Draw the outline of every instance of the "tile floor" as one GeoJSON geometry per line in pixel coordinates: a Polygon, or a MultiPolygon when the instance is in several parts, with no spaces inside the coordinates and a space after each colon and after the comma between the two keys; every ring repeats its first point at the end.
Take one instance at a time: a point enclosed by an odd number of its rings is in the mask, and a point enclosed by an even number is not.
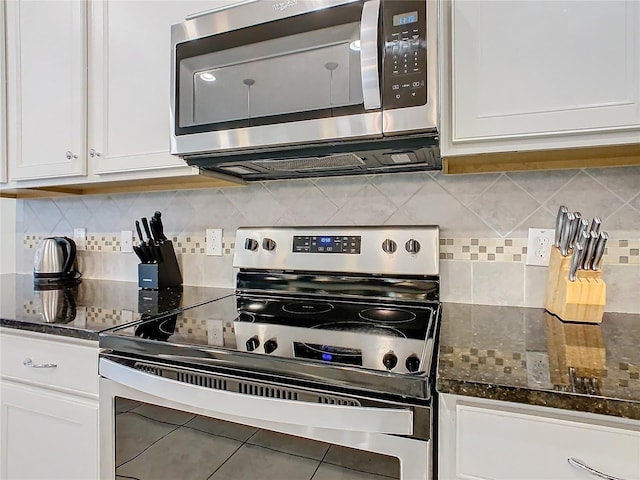
{"type": "Polygon", "coordinates": [[[398,459],[241,425],[118,398],[116,404],[116,479],[155,480],[169,479],[192,480],[361,480],[386,480],[399,478],[399,463],[398,459]]]}

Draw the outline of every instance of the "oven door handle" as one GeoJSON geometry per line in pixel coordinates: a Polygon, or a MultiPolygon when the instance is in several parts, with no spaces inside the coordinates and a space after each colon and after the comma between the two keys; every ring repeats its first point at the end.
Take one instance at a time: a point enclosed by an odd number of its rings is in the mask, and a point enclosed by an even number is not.
{"type": "Polygon", "coordinates": [[[318,404],[288,400],[259,397],[203,387],[179,382],[143,372],[100,357],[99,370],[101,376],[126,387],[173,402],[214,412],[241,417],[309,427],[315,427],[348,431],[409,435],[413,435],[413,413],[410,408],[381,408],[318,404]]]}
{"type": "Polygon", "coordinates": [[[380,0],[371,0],[364,3],[361,16],[360,33],[360,52],[361,74],[363,97],[363,102],[365,110],[379,109],[381,105],[379,77],[378,32],[378,27],[380,7],[380,0]]]}

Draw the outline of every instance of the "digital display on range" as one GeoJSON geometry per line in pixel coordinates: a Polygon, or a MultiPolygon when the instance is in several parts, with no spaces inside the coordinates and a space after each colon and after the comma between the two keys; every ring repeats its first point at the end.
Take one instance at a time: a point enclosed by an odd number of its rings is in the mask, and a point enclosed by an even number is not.
{"type": "Polygon", "coordinates": [[[319,360],[330,363],[338,363],[362,366],[362,351],[358,349],[304,343],[294,342],[294,354],[296,358],[301,358],[319,360]]]}
{"type": "Polygon", "coordinates": [[[418,22],[418,11],[406,12],[408,13],[398,14],[393,16],[393,26],[399,26],[418,22]]]}
{"type": "Polygon", "coordinates": [[[361,236],[323,235],[313,236],[293,236],[293,253],[324,253],[361,254],[361,236]]]}

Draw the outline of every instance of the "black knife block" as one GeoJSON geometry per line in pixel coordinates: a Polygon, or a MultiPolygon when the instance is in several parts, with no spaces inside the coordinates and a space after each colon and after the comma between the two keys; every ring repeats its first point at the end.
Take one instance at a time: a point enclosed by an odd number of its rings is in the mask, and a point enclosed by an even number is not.
{"type": "Polygon", "coordinates": [[[140,288],[146,289],[157,290],[180,286],[182,285],[182,277],[173,246],[172,242],[167,240],[160,244],[150,247],[155,250],[155,255],[158,259],[157,263],[140,263],[138,266],[138,284],[140,288]]]}

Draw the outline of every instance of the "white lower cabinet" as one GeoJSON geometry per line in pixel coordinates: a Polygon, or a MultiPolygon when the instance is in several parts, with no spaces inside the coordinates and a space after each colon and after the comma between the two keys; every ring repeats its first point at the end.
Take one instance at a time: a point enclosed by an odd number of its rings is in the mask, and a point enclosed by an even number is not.
{"type": "Polygon", "coordinates": [[[607,476],[601,478],[640,480],[640,422],[613,417],[496,401],[448,395],[441,395],[439,410],[439,479],[541,480],[592,479],[599,478],[596,474],[585,469],[590,468],[607,476]]]}
{"type": "Polygon", "coordinates": [[[80,479],[85,480],[98,478],[97,458],[98,454],[98,403],[41,388],[2,381],[1,388],[1,403],[2,444],[0,462],[2,466],[1,477],[8,480],[17,479],[80,479]]]}
{"type": "Polygon", "coordinates": [[[97,372],[98,343],[68,338],[2,328],[0,332],[0,349],[2,361],[0,365],[0,474],[1,480],[34,479],[58,480],[79,479],[85,480],[99,478],[99,450],[97,372]],[[89,370],[93,370],[92,375],[88,375],[89,370]]]}

